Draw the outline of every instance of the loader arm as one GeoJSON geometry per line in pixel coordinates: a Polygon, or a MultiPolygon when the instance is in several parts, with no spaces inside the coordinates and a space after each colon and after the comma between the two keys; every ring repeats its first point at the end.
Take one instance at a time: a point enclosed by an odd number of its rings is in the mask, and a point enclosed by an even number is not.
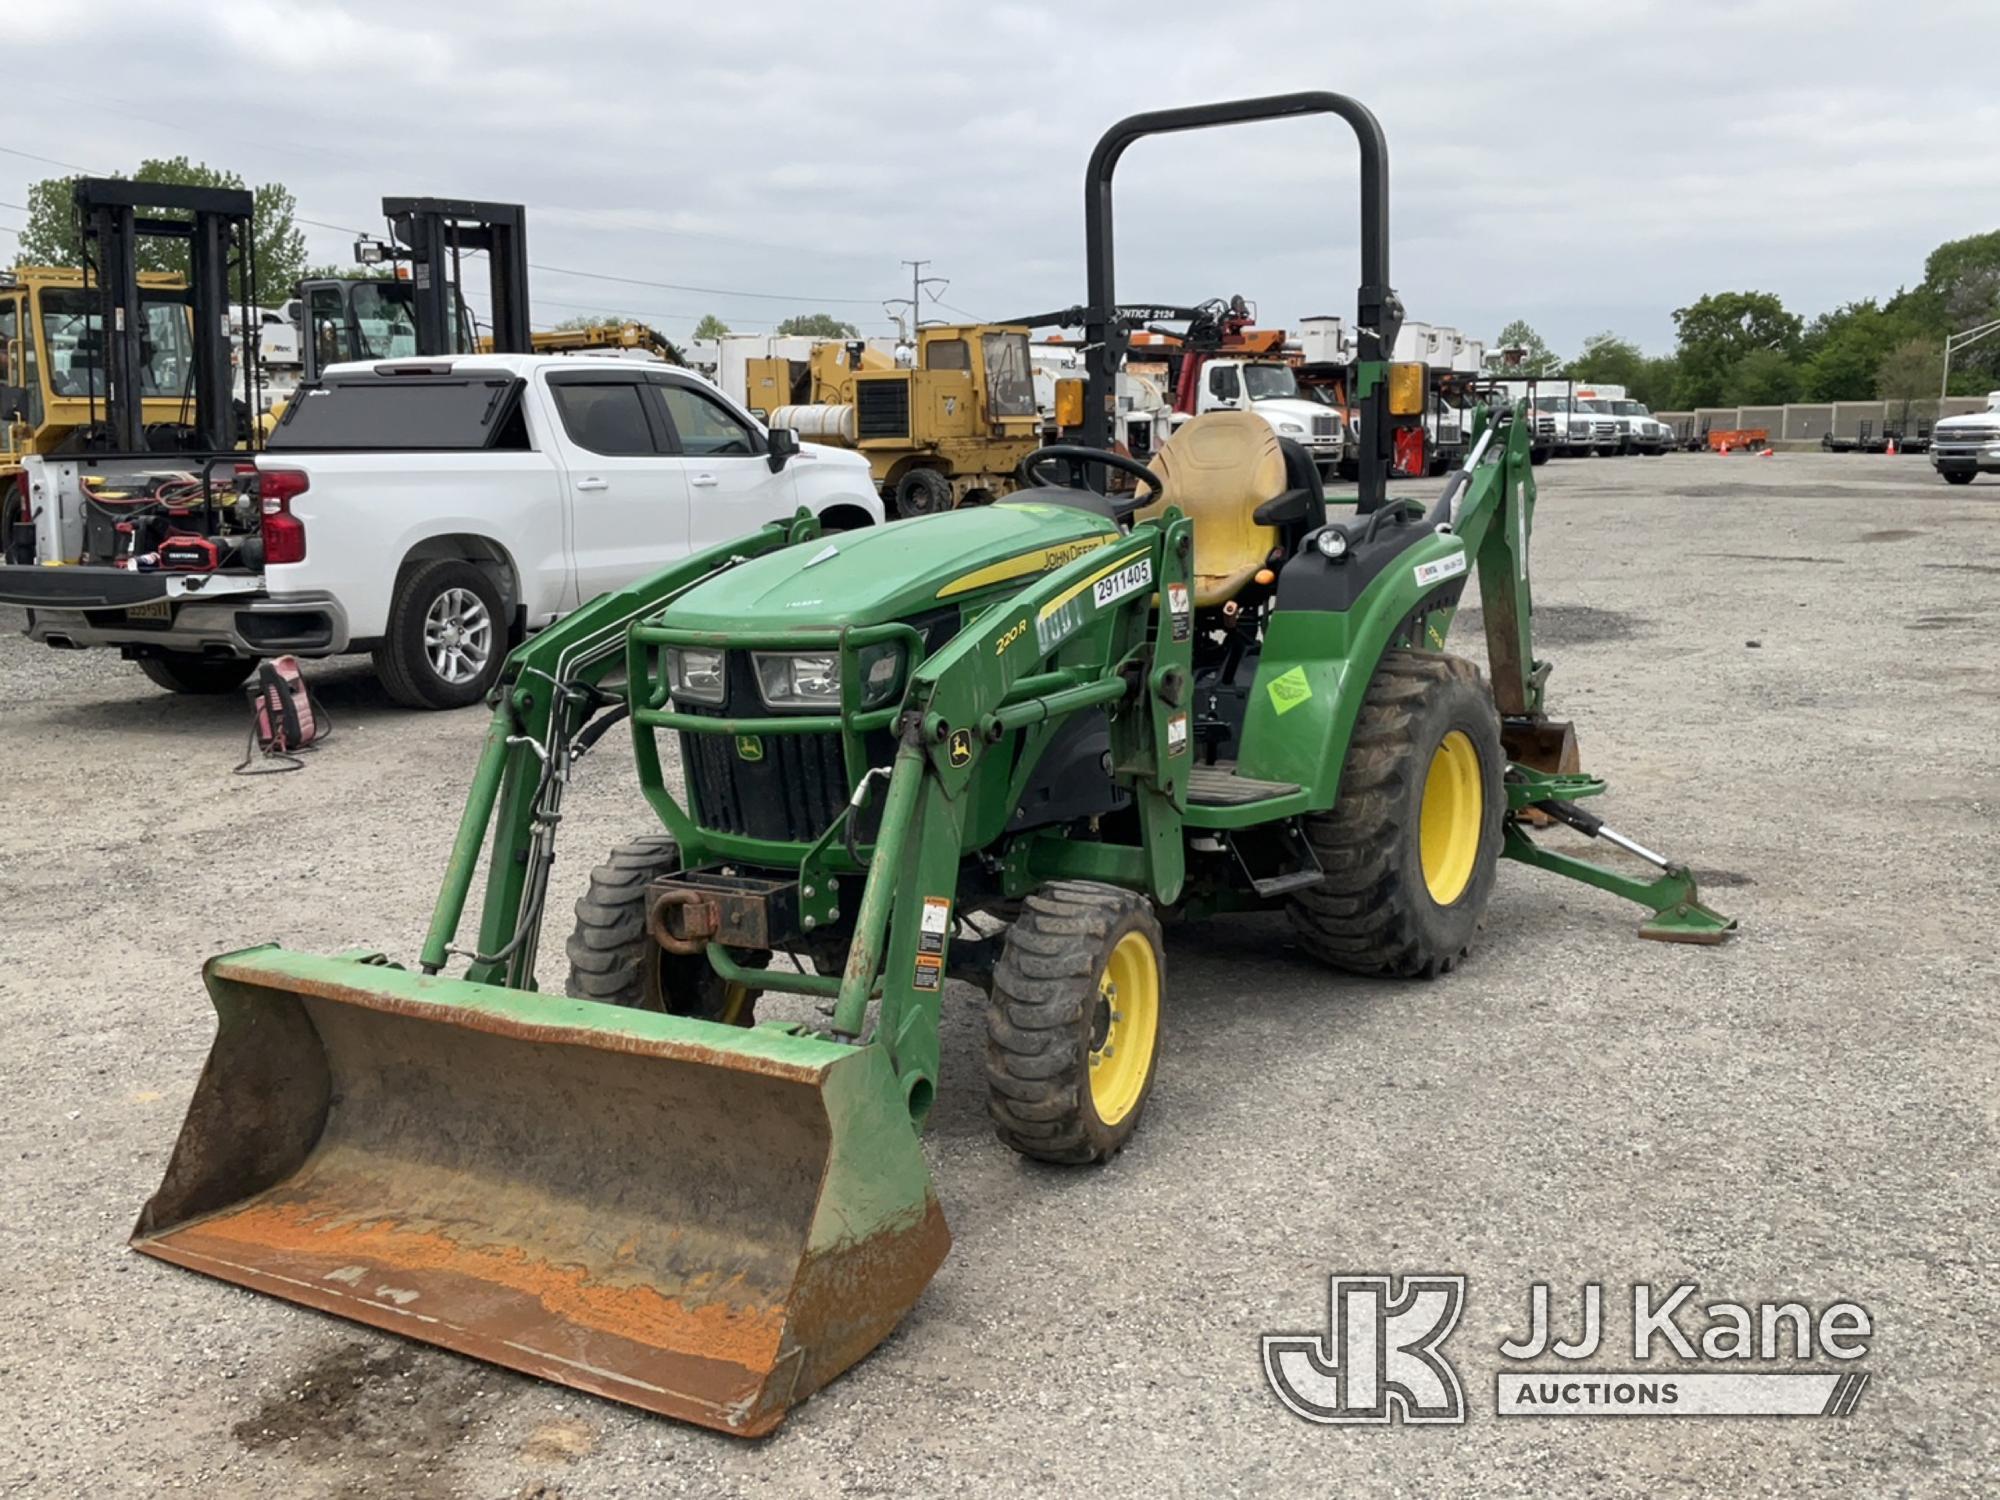
{"type": "Polygon", "coordinates": [[[533,990],[536,937],[570,763],[595,739],[576,745],[579,733],[611,700],[600,688],[605,679],[625,664],[628,628],[699,583],[752,557],[819,536],[818,521],[803,507],[789,522],[776,522],[597,599],[530,639],[510,654],[496,690],[497,700],[420,958],[424,973],[437,974],[458,950],[452,948],[483,848],[491,847],[477,950],[465,977],[475,982],[533,990]]]}

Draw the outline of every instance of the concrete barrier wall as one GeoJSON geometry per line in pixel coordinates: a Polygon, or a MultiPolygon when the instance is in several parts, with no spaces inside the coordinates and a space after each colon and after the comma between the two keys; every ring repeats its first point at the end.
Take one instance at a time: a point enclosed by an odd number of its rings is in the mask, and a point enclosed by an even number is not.
{"type": "Polygon", "coordinates": [[[1833,407],[1831,403],[1819,404],[1792,404],[1784,407],[1781,425],[1773,434],[1789,441],[1816,441],[1830,431],[1833,417],[1833,407]]]}
{"type": "Polygon", "coordinates": [[[1829,433],[1844,439],[1857,439],[1864,422],[1874,435],[1891,428],[1913,435],[1939,418],[1986,410],[1985,397],[1953,396],[1941,403],[1935,398],[1905,402],[1866,401],[1823,403],[1794,403],[1782,406],[1656,411],[1653,415],[1679,432],[1699,433],[1705,425],[1714,430],[1766,427],[1774,440],[1815,442],[1829,433]]]}

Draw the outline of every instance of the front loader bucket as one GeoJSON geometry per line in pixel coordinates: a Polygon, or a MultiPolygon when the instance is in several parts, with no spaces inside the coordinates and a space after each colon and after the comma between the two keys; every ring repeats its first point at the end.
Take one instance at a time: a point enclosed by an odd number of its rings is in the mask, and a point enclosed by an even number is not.
{"type": "Polygon", "coordinates": [[[884,1053],[766,1028],[747,1029],[410,973],[358,958],[318,958],[262,947],[211,960],[205,974],[220,1028],[162,1185],[143,1210],[132,1243],[143,1253],[277,1296],[657,1412],[749,1437],[771,1430],[788,1409],[872,1349],[916,1302],[950,1245],[906,1106],[884,1053]]]}

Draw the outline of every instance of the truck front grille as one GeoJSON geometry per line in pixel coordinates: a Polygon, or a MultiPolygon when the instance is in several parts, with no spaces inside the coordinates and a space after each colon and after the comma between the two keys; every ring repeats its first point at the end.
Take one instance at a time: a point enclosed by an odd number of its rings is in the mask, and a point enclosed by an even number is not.
{"type": "Polygon", "coordinates": [[[1330,415],[1315,415],[1312,419],[1312,432],[1315,437],[1330,437],[1336,435],[1337,430],[1336,419],[1330,415]]]}

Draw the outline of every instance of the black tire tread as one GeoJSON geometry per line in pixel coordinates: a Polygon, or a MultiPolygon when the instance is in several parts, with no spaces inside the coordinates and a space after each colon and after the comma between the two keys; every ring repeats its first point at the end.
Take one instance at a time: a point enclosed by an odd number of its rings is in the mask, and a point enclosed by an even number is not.
{"type": "Polygon", "coordinates": [[[371,656],[375,670],[390,698],[402,706],[419,709],[442,709],[467,706],[477,701],[497,678],[506,653],[501,597],[491,581],[476,565],[457,558],[432,558],[411,565],[396,587],[383,637],[371,656]],[[429,685],[428,669],[417,659],[422,646],[411,652],[412,632],[421,632],[421,615],[442,584],[437,581],[443,573],[462,571],[469,576],[463,582],[480,594],[488,606],[494,629],[494,654],[478,694],[462,703],[444,699],[437,688],[429,685]]]}
{"type": "Polygon", "coordinates": [[[634,1007],[645,1003],[643,959],[648,938],[645,928],[645,893],[652,881],[681,867],[678,847],[669,835],[640,836],[613,847],[605,862],[591,868],[588,886],[575,903],[576,924],[564,948],[571,965],[565,991],[571,996],[634,1007]]]}
{"type": "Polygon", "coordinates": [[[255,669],[256,662],[246,659],[188,657],[182,654],[170,654],[163,657],[139,657],[137,664],[145,677],[159,687],[179,694],[193,696],[221,696],[235,691],[245,683],[255,669]]]}
{"type": "Polygon", "coordinates": [[[1309,953],[1333,967],[1364,975],[1431,977],[1454,968],[1467,952],[1427,953],[1410,901],[1419,872],[1400,858],[1408,830],[1401,810],[1410,804],[1409,777],[1427,772],[1414,753],[1413,734],[1418,711],[1430,696],[1456,680],[1487,694],[1482,675],[1471,662],[1456,656],[1393,649],[1383,655],[1369,687],[1347,751],[1335,807],[1305,819],[1305,832],[1324,873],[1321,882],[1293,895],[1289,908],[1299,940],[1309,953]]]}
{"type": "Polygon", "coordinates": [[[1096,1001],[1098,976],[1117,932],[1133,924],[1148,932],[1157,949],[1161,942],[1160,927],[1148,900],[1122,888],[1081,881],[1049,882],[1025,899],[996,964],[988,1016],[985,1068],[989,1089],[989,1112],[1001,1141],[1025,1156],[1054,1163],[1080,1164],[1104,1161],[1123,1147],[1145,1106],[1145,1096],[1117,1126],[1107,1129],[1088,1113],[1087,1007],[1096,1001]]]}

